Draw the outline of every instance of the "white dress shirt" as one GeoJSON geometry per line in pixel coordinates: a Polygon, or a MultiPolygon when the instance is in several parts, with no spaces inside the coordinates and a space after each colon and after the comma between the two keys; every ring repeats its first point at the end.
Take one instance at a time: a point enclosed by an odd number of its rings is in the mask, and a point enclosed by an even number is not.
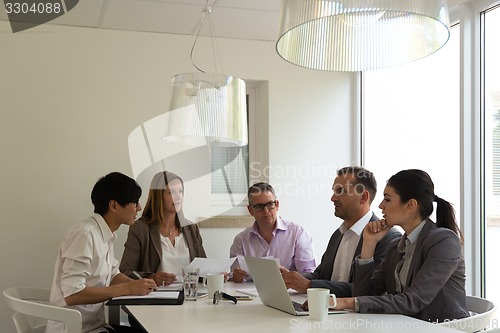
{"type": "Polygon", "coordinates": [[[182,232],[176,237],[173,245],[169,238],[164,236],[160,235],[162,248],[162,260],[158,271],[170,273],[175,273],[177,281],[182,281],[182,268],[186,266],[190,263],[190,252],[182,232]]]}
{"type": "MultiPolygon", "coordinates": [[[[82,313],[82,333],[102,331],[102,327],[106,326],[104,308],[104,303],[68,306],[65,301],[65,297],[78,293],[86,287],[108,287],[111,281],[119,272],[118,263],[114,256],[113,241],[117,236],[109,228],[102,216],[97,213],[85,220],[71,227],[61,243],[56,261],[50,297],[50,302],[54,305],[76,309],[82,313]]],[[[49,321],[45,332],[65,332],[64,323],[49,321]]]]}
{"type": "Polygon", "coordinates": [[[355,252],[364,228],[373,214],[370,210],[350,228],[347,228],[346,222],[342,223],[339,229],[343,236],[340,242],[336,255],[332,272],[331,281],[348,282],[355,252]]]}

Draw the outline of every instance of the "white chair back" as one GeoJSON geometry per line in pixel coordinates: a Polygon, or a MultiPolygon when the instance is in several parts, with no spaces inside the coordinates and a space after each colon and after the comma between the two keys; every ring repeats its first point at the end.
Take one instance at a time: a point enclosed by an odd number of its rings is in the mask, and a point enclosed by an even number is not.
{"type": "Polygon", "coordinates": [[[466,300],[467,308],[469,311],[471,316],[470,317],[457,320],[453,320],[448,322],[438,323],[442,326],[448,327],[459,331],[471,333],[481,331],[490,328],[493,316],[496,310],[495,304],[488,300],[481,298],[473,296],[467,296],[466,300]]]}
{"type": "Polygon", "coordinates": [[[47,320],[38,320],[38,318],[30,318],[26,315],[18,312],[15,312],[12,317],[14,321],[16,329],[17,329],[18,333],[44,333],[46,328],[47,320]]]}
{"type": "Polygon", "coordinates": [[[46,322],[43,324],[34,325],[32,321],[28,320],[28,316],[50,320],[64,322],[68,333],[81,333],[82,327],[82,320],[81,313],[76,310],[51,305],[46,303],[49,301],[50,289],[34,288],[28,288],[15,287],[4,290],[3,294],[10,308],[15,311],[13,318],[18,333],[41,333],[45,331],[46,322]]]}

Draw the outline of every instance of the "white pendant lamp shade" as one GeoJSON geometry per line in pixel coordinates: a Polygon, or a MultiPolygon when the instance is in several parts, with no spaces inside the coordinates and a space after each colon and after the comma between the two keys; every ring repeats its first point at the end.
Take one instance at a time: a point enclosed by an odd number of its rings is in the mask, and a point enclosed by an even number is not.
{"type": "Polygon", "coordinates": [[[445,0],[286,0],[282,0],[279,36],[276,46],[279,55],[291,63],[311,69],[331,71],[361,71],[387,68],[409,63],[427,56],[440,49],[449,39],[449,25],[448,12],[445,0]]]}
{"type": "Polygon", "coordinates": [[[176,75],[172,78],[172,82],[169,117],[164,140],[194,145],[212,144],[244,146],[248,143],[246,94],[246,86],[244,81],[236,77],[222,74],[198,72],[200,73],[184,73],[176,75]]]}

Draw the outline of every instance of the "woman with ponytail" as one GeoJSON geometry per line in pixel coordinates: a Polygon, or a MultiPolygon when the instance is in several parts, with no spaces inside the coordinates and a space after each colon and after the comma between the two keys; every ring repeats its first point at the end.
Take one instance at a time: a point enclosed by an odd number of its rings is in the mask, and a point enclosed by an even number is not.
{"type": "Polygon", "coordinates": [[[379,206],[382,210],[383,219],[369,223],[364,229],[362,251],[356,262],[354,270],[353,295],[358,297],[338,299],[337,308],[355,310],[362,313],[386,313],[403,314],[416,318],[437,323],[467,317],[469,313],[466,307],[465,272],[461,234],[455,219],[454,209],[449,202],[435,195],[433,182],[426,172],[414,169],[400,171],[389,179],[384,191],[384,198],[379,206]],[[373,263],[373,254],[377,242],[395,225],[401,226],[405,233],[401,239],[394,241],[388,245],[385,260],[376,268],[373,263]],[[435,223],[429,218],[434,208],[434,201],[437,207],[435,223]]]}

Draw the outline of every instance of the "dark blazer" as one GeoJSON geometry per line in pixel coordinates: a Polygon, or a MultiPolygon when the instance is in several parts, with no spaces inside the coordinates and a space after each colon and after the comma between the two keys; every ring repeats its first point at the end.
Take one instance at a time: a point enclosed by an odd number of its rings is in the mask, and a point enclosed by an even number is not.
{"type": "Polygon", "coordinates": [[[433,221],[427,219],[424,226],[419,235],[409,269],[405,291],[396,293],[395,267],[403,255],[397,251],[398,240],[393,241],[388,247],[385,261],[378,267],[372,264],[362,265],[355,264],[354,275],[353,292],[355,296],[362,295],[381,295],[379,296],[358,296],[359,313],[397,313],[432,322],[439,322],[467,317],[469,313],[466,307],[465,276],[465,267],[462,248],[459,237],[452,231],[446,228],[438,228],[433,221]]]}
{"type": "MultiPolygon", "coordinates": [[[[353,267],[348,282],[331,281],[332,272],[335,259],[342,235],[338,228],[331,237],[326,250],[323,255],[319,266],[311,273],[304,274],[305,277],[311,280],[311,287],[316,288],[327,288],[338,297],[348,297],[352,296],[353,267]]],[[[401,234],[397,229],[392,228],[383,239],[379,241],[375,249],[374,260],[376,264],[379,264],[383,259],[385,255],[387,246],[392,240],[401,238],[401,234]]],[[[353,258],[352,259],[352,265],[354,265],[354,259],[360,254],[364,237],[361,236],[353,258]]],[[[373,213],[370,221],[375,221],[380,219],[373,213]]]]}
{"type": "MultiPolygon", "coordinates": [[[[128,236],[124,246],[125,247],[122,259],[120,265],[120,271],[130,277],[136,279],[133,273],[134,270],[142,276],[157,272],[162,259],[162,251],[159,227],[159,223],[151,224],[146,223],[142,218],[136,221],[129,228],[128,236]]],[[[196,257],[201,257],[206,258],[206,254],[202,244],[202,239],[198,225],[186,220],[184,221],[190,224],[180,228],[189,249],[191,261],[196,257]]]]}

